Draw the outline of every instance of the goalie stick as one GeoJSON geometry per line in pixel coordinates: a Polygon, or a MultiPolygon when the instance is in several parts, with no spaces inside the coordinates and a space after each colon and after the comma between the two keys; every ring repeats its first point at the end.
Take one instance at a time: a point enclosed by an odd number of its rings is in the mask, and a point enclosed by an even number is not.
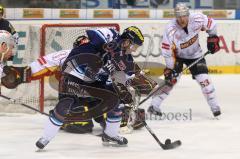
{"type": "MultiPolygon", "coordinates": [[[[50,115],[44,112],[41,112],[41,111],[29,105],[23,103],[19,103],[20,105],[32,110],[37,112],[43,115],[48,116],[50,115]]],[[[0,98],[1,97],[8,100],[14,102],[12,103],[16,103],[16,100],[12,98],[6,96],[2,94],[0,94],[0,98]]]]}
{"type": "MultiPolygon", "coordinates": [[[[178,147],[182,144],[180,140],[177,140],[173,142],[169,139],[167,139],[166,138],[165,143],[162,143],[151,129],[144,120],[143,123],[145,127],[148,131],[154,138],[162,149],[165,150],[173,149],[178,147]]],[[[162,89],[169,84],[164,80],[163,81],[160,86],[159,86],[145,98],[139,103],[139,106],[149,99],[153,95],[158,91],[162,89]]],[[[190,68],[196,64],[201,60],[207,55],[211,53],[210,51],[207,51],[204,55],[196,60],[187,67],[183,69],[180,73],[181,74],[185,71],[190,68]]]]}

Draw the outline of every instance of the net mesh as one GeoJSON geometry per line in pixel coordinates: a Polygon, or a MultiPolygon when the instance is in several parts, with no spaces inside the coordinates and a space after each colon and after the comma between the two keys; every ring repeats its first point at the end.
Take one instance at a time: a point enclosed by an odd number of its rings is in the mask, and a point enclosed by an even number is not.
{"type": "MultiPolygon", "coordinates": [[[[22,62],[20,66],[25,66],[29,64],[35,60],[40,56],[46,55],[54,52],[67,49],[71,49],[74,41],[78,36],[82,35],[86,35],[85,31],[89,29],[95,29],[105,27],[109,28],[113,28],[119,31],[119,26],[116,24],[51,24],[41,25],[34,25],[29,27],[28,35],[28,39],[26,42],[27,49],[22,56],[22,62]]],[[[58,91],[58,80],[53,76],[49,77],[45,77],[43,84],[39,81],[33,81],[30,83],[22,84],[15,89],[8,90],[2,86],[1,89],[2,94],[14,99],[15,102],[3,99],[0,99],[0,108],[1,112],[18,112],[35,113],[19,105],[23,103],[27,104],[40,110],[49,106],[53,106],[57,103],[58,91]],[[44,94],[41,98],[41,91],[44,94]]]]}

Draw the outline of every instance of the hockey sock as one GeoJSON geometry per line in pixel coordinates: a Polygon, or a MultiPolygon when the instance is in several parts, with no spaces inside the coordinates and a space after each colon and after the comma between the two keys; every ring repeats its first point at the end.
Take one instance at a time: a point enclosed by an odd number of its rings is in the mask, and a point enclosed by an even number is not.
{"type": "Polygon", "coordinates": [[[198,83],[200,84],[203,94],[205,97],[210,107],[213,112],[218,111],[220,110],[219,105],[217,100],[214,86],[211,81],[208,75],[209,74],[198,74],[200,75],[196,75],[195,77],[198,83]]]}
{"type": "Polygon", "coordinates": [[[43,138],[48,140],[49,141],[55,137],[59,130],[61,126],[54,125],[48,118],[44,126],[43,137],[43,138]]]}
{"type": "Polygon", "coordinates": [[[107,118],[106,125],[106,129],[105,127],[104,134],[105,132],[108,136],[113,137],[118,136],[121,122],[121,120],[115,120],[115,121],[111,119],[107,118]]]}

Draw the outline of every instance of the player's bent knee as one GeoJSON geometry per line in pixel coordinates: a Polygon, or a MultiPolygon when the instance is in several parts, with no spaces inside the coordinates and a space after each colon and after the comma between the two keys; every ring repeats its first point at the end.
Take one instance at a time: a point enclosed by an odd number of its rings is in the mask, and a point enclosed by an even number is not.
{"type": "Polygon", "coordinates": [[[64,98],[60,100],[53,110],[50,111],[50,121],[54,124],[58,126],[64,125],[63,124],[65,119],[67,114],[68,114],[71,108],[74,103],[74,99],[69,97],[65,98],[64,98]]]}

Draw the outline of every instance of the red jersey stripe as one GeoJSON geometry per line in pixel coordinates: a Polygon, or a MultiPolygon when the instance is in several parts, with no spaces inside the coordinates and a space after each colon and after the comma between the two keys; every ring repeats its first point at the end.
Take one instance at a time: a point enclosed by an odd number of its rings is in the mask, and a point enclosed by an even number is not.
{"type": "Polygon", "coordinates": [[[162,46],[163,49],[170,50],[170,48],[165,46],[162,46]]]}
{"type": "Polygon", "coordinates": [[[164,46],[170,47],[169,46],[171,45],[164,43],[161,44],[164,46]]]}

